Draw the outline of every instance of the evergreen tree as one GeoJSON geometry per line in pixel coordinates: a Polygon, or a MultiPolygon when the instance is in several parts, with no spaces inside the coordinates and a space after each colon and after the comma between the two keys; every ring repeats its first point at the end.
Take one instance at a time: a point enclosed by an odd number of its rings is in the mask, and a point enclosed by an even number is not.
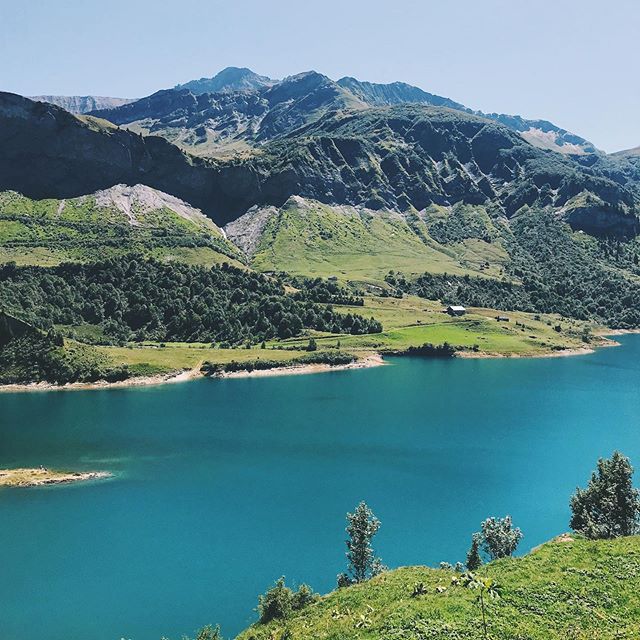
{"type": "Polygon", "coordinates": [[[477,570],[482,564],[482,560],[480,556],[479,549],[481,538],[480,534],[474,533],[472,537],[471,545],[466,558],[466,566],[468,571],[472,572],[477,570]]]}
{"type": "Polygon", "coordinates": [[[347,513],[347,526],[346,531],[349,537],[346,541],[347,549],[346,555],[348,562],[348,572],[338,575],[338,586],[340,587],[365,581],[387,569],[375,555],[371,543],[381,524],[363,500],[357,507],[354,513],[347,513]]]}
{"type": "Polygon", "coordinates": [[[632,486],[633,469],[628,458],[616,450],[610,459],[598,459],[597,470],[593,473],[586,489],[577,489],[571,500],[572,515],[570,525],[572,529],[592,539],[609,538],[632,535],[637,532],[640,512],[640,492],[632,486]]]}

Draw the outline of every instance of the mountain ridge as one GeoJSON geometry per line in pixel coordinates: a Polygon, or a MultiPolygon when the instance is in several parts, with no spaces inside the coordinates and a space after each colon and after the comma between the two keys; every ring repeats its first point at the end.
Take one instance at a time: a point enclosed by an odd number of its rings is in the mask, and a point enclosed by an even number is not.
{"type": "Polygon", "coordinates": [[[211,143],[221,145],[228,137],[254,145],[290,132],[294,127],[309,123],[328,110],[347,107],[356,108],[391,106],[402,104],[421,104],[450,108],[496,121],[519,133],[523,138],[535,146],[569,155],[588,155],[601,153],[591,142],[545,120],[525,119],[520,116],[476,111],[448,98],[427,92],[418,87],[402,82],[384,84],[363,81],[347,76],[335,81],[315,71],[302,72],[277,82],[248,70],[229,67],[212,78],[193,81],[155,93],[156,99],[153,104],[146,98],[142,98],[139,105],[129,110],[120,108],[96,110],[93,114],[145,133],[158,133],[188,150],[203,155],[215,153],[211,143]],[[166,92],[191,90],[196,99],[173,110],[169,109],[172,98],[166,92]],[[298,103],[294,117],[282,119],[288,109],[285,103],[293,97],[287,91],[296,84],[298,102],[304,97],[300,91],[308,90],[307,100],[298,103]],[[242,120],[250,115],[251,123],[248,127],[229,128],[230,117],[242,120]],[[258,111],[247,114],[247,94],[253,95],[252,108],[260,104],[258,111]],[[168,102],[157,111],[153,109],[159,95],[165,96],[168,102]],[[209,108],[202,108],[204,95],[208,95],[209,108]],[[225,131],[221,136],[214,133],[221,130],[225,131]],[[273,120],[277,126],[269,126],[273,120]],[[221,93],[228,94],[223,100],[221,93]]]}
{"type": "MultiPolygon", "coordinates": [[[[259,150],[221,160],[193,157],[158,136],[141,136],[91,116],[76,117],[59,108],[9,94],[0,94],[0,144],[6,152],[0,160],[0,188],[13,189],[34,197],[66,197],[88,193],[120,183],[142,183],[174,195],[201,209],[222,226],[255,205],[281,206],[293,194],[331,204],[362,205],[372,209],[420,210],[429,205],[494,203],[508,218],[523,206],[549,206],[562,213],[577,228],[628,235],[637,233],[638,193],[593,167],[584,166],[563,155],[535,148],[510,129],[475,115],[440,107],[419,105],[327,110],[311,122],[265,142],[259,150]]],[[[278,95],[271,97],[283,108],[268,125],[286,130],[289,123],[299,117],[300,100],[306,104],[315,97],[318,113],[326,107],[326,98],[342,100],[334,82],[309,74],[284,85],[284,100],[278,95]],[[303,91],[301,98],[294,91],[301,83],[314,85],[316,92],[303,91]]]]}

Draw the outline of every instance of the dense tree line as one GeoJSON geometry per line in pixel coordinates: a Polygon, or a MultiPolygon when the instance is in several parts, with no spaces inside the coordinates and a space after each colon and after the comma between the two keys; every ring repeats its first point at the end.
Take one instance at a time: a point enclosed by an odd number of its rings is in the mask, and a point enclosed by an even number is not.
{"type": "Polygon", "coordinates": [[[91,264],[65,264],[55,267],[17,267],[11,263],[0,268],[0,307],[36,326],[47,329],[53,324],[72,325],[87,323],[100,326],[108,339],[113,341],[146,340],[222,342],[234,344],[295,336],[308,329],[339,333],[362,334],[379,332],[383,328],[378,321],[353,314],[338,314],[328,305],[298,299],[286,294],[281,281],[224,264],[210,269],[175,263],[170,264],[129,256],[91,264]]]}
{"type": "Polygon", "coordinates": [[[385,280],[397,289],[448,304],[454,303],[508,310],[518,310],[546,313],[557,313],[582,320],[594,320],[616,328],[632,328],[640,326],[640,284],[629,272],[604,261],[603,256],[607,250],[626,257],[625,267],[633,264],[635,254],[631,248],[619,248],[619,243],[582,243],[575,240],[568,226],[553,215],[545,212],[528,211],[519,216],[511,222],[513,236],[509,238],[507,244],[512,260],[508,268],[511,279],[498,280],[483,277],[424,274],[411,282],[398,274],[390,273],[385,280]]]}
{"type": "Polygon", "coordinates": [[[114,366],[93,346],[76,344],[63,346],[63,337],[54,331],[42,332],[34,329],[13,338],[0,346],[0,384],[22,384],[36,382],[46,382],[60,384],[76,382],[94,382],[101,379],[111,382],[127,379],[132,373],[127,366],[114,366]]]}

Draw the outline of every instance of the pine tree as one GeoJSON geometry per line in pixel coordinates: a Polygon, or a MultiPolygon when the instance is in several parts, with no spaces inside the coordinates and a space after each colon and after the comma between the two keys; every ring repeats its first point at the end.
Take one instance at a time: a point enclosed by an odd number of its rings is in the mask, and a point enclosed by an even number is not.
{"type": "Polygon", "coordinates": [[[480,542],[480,534],[474,533],[472,537],[471,545],[466,558],[466,566],[468,571],[472,572],[477,570],[482,564],[482,560],[480,556],[479,550],[480,542]]]}
{"type": "Polygon", "coordinates": [[[572,513],[570,524],[572,529],[592,539],[611,538],[632,535],[638,531],[638,520],[640,513],[640,492],[632,486],[633,469],[628,458],[616,450],[610,459],[598,459],[597,470],[593,473],[586,489],[577,489],[570,502],[572,513]]]}
{"type": "Polygon", "coordinates": [[[347,526],[346,531],[349,537],[346,541],[347,549],[346,555],[348,562],[348,572],[338,575],[338,586],[341,587],[365,581],[386,569],[379,558],[375,557],[374,551],[370,542],[377,532],[381,524],[363,500],[357,507],[354,513],[347,513],[347,526]]]}

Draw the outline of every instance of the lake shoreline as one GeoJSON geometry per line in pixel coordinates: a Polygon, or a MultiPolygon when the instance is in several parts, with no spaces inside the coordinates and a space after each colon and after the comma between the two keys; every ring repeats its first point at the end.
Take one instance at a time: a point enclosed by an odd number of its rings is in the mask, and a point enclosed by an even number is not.
{"type": "MultiPolygon", "coordinates": [[[[289,364],[270,369],[247,371],[221,372],[208,377],[200,371],[200,364],[191,369],[157,375],[135,377],[120,381],[110,382],[104,381],[67,383],[63,385],[44,382],[0,385],[0,393],[44,391],[65,391],[111,389],[155,386],[189,381],[200,378],[242,378],[273,377],[287,375],[303,375],[336,371],[368,368],[388,364],[381,353],[374,352],[351,363],[340,365],[318,364],[296,365],[294,360],[289,364]]],[[[465,359],[525,359],[554,358],[587,355],[594,353],[596,349],[620,346],[620,343],[609,337],[614,336],[640,334],[640,329],[609,329],[596,334],[599,343],[590,346],[543,352],[536,354],[491,353],[487,352],[459,351],[454,357],[465,359]]]]}

